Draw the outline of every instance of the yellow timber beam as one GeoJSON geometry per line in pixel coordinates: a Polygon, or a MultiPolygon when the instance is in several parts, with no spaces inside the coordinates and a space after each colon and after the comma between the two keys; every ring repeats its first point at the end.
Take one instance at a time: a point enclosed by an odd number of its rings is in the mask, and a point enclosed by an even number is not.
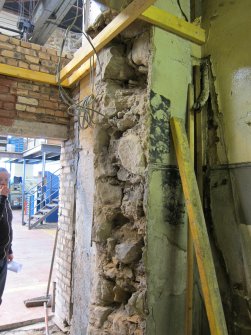
{"type": "MultiPolygon", "coordinates": [[[[156,1],[154,0],[135,0],[131,3],[120,13],[93,39],[92,43],[94,47],[97,52],[99,51],[106,45],[115,37],[127,27],[142,13],[151,5],[156,1]]],[[[92,56],[94,55],[94,51],[92,47],[88,42],[86,45],[82,47],[75,53],[74,57],[61,71],[60,75],[60,79],[63,80],[69,76],[92,56]]]]}
{"type": "Polygon", "coordinates": [[[156,7],[151,6],[139,16],[139,18],[167,31],[168,32],[173,33],[185,39],[197,44],[201,45],[205,43],[205,30],[194,24],[188,22],[169,13],[156,7]]]}
{"type": "MultiPolygon", "coordinates": [[[[0,74],[17,78],[29,80],[48,84],[53,85],[57,85],[57,83],[55,75],[49,74],[43,72],[26,69],[1,63],[0,64],[0,74]]],[[[64,80],[66,81],[62,82],[62,86],[69,87],[68,80],[64,80]]]]}
{"type": "Polygon", "coordinates": [[[190,153],[184,122],[182,119],[173,117],[171,120],[171,127],[174,143],[182,184],[189,219],[189,223],[197,261],[200,277],[202,290],[207,314],[211,333],[213,335],[226,335],[228,334],[218,285],[208,235],[204,215],[199,192],[194,171],[194,168],[190,153]]]}
{"type": "MultiPolygon", "coordinates": [[[[90,61],[88,61],[83,64],[69,77],[66,80],[69,86],[71,86],[78,81],[87,76],[87,75],[90,71],[90,61]]],[[[97,58],[95,54],[93,57],[93,61],[92,63],[95,68],[96,64],[97,58]]]]}
{"type": "MultiPolygon", "coordinates": [[[[141,14],[139,14],[142,9],[142,1],[147,8],[149,5],[150,1],[135,0],[123,11],[105,28],[99,34],[92,42],[96,50],[99,51],[132,22],[136,19],[139,18],[167,31],[199,45],[205,44],[205,30],[195,25],[173,15],[165,11],[152,6],[148,8],[141,14]]],[[[69,76],[68,82],[70,86],[85,76],[89,72],[90,68],[89,62],[85,63],[94,53],[93,48],[89,45],[86,46],[79,49],[75,54],[73,60],[64,67],[61,72],[61,80],[69,76]]]]}

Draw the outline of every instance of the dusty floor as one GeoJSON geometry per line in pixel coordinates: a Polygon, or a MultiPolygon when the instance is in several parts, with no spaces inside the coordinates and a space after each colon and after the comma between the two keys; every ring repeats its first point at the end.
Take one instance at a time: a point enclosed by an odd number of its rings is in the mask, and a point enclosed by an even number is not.
{"type": "MultiPolygon", "coordinates": [[[[3,302],[0,308],[0,332],[4,331],[4,325],[6,325],[44,317],[44,308],[40,307],[26,308],[23,300],[44,296],[46,291],[50,268],[55,232],[55,225],[53,224],[49,227],[44,226],[30,230],[21,224],[21,210],[13,210],[13,228],[14,234],[13,249],[15,260],[23,265],[22,271],[18,273],[8,271],[7,283],[3,297],[3,302]]],[[[48,314],[52,314],[50,310],[48,314]]],[[[27,332],[24,334],[31,334],[27,332]]]]}
{"type": "MultiPolygon", "coordinates": [[[[43,325],[42,323],[40,324],[34,325],[30,327],[25,327],[18,329],[7,331],[1,332],[1,335],[44,335],[45,333],[44,323],[43,325]]],[[[49,334],[52,335],[65,335],[68,333],[65,333],[59,330],[57,326],[53,325],[49,326],[49,334]]]]}

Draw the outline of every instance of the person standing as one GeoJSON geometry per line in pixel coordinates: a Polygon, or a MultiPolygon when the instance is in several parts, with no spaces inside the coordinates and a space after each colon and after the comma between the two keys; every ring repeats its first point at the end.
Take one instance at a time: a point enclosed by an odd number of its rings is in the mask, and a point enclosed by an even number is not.
{"type": "Polygon", "coordinates": [[[0,306],[2,302],[2,297],[4,290],[7,274],[7,263],[13,260],[14,256],[12,250],[12,238],[13,234],[12,229],[12,211],[7,197],[10,192],[8,185],[9,185],[9,181],[10,175],[5,168],[0,168],[0,306]]]}

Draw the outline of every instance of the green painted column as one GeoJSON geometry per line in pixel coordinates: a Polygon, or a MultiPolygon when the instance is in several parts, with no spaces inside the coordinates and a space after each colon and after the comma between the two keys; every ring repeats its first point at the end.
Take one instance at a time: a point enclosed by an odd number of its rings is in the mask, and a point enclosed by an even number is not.
{"type": "MultiPolygon", "coordinates": [[[[184,334],[186,275],[186,254],[187,234],[186,215],[179,172],[177,168],[169,121],[171,115],[185,118],[186,112],[187,90],[188,85],[191,81],[191,47],[190,43],[174,35],[157,28],[153,28],[152,42],[153,46],[153,53],[150,88],[150,120],[149,151],[147,213],[147,245],[146,262],[148,293],[148,305],[149,313],[147,321],[147,335],[162,335],[171,334],[180,335],[184,334]]],[[[177,16],[183,17],[177,2],[158,0],[154,5],[160,8],[166,10],[177,16]]],[[[189,16],[189,1],[181,1],[183,11],[189,16]]]]}

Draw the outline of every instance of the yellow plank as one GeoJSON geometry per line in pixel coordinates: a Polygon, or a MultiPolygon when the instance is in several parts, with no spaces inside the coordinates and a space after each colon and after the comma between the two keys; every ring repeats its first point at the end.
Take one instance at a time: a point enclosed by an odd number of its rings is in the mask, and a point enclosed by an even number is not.
{"type": "MultiPolygon", "coordinates": [[[[93,39],[92,43],[95,48],[97,52],[99,51],[128,26],[143,12],[151,5],[156,1],[154,0],[135,0],[131,3],[119,14],[93,39]]],[[[61,80],[63,80],[70,75],[79,67],[89,59],[94,53],[92,46],[87,42],[86,42],[85,46],[81,47],[75,54],[73,59],[61,70],[60,76],[61,80]]]]}
{"type": "Polygon", "coordinates": [[[184,120],[177,118],[171,118],[171,127],[178,164],[185,198],[193,241],[200,277],[203,295],[209,323],[210,329],[212,335],[226,335],[228,334],[218,285],[213,260],[202,207],[200,197],[190,153],[188,142],[185,129],[184,120]]]}
{"type": "MultiPolygon", "coordinates": [[[[189,219],[188,221],[189,225],[187,231],[187,277],[186,296],[186,300],[185,315],[186,319],[185,326],[185,335],[192,335],[193,321],[193,304],[194,270],[194,251],[191,233],[190,224],[189,219]]],[[[189,84],[188,89],[188,101],[187,105],[188,115],[188,130],[189,144],[191,156],[191,161],[194,167],[194,112],[193,108],[194,102],[194,86],[191,84],[189,84]]]]}
{"type": "MultiPolygon", "coordinates": [[[[177,35],[200,45],[205,42],[205,30],[191,23],[185,21],[167,12],[151,6],[138,17],[141,19],[151,23],[169,32],[174,33],[177,35]]],[[[73,72],[73,74],[69,77],[68,84],[71,86],[89,73],[90,67],[88,60],[89,57],[94,54],[93,49],[88,45],[87,45],[76,52],[74,58],[61,72],[61,77],[65,78],[73,72]],[[74,71],[80,64],[84,64],[80,68],[74,71]]],[[[93,40],[93,42],[97,51],[101,50],[105,45],[128,25],[128,23],[124,24],[124,20],[126,17],[119,21],[118,17],[108,26],[93,40]],[[124,25],[118,28],[119,23],[124,25]],[[113,31],[117,26],[117,31],[113,31]]],[[[137,18],[135,14],[134,19],[137,18]]],[[[124,14],[124,12],[118,15],[124,14]]]]}
{"type": "MultiPolygon", "coordinates": [[[[69,86],[71,86],[89,74],[90,70],[90,61],[88,61],[81,65],[80,68],[75,71],[74,72],[70,77],[66,79],[68,83],[69,86]]],[[[94,56],[94,67],[96,66],[96,62],[97,58],[98,57],[94,56]]]]}
{"type": "MultiPolygon", "coordinates": [[[[4,64],[0,63],[0,74],[4,75],[18,78],[23,79],[30,80],[43,83],[54,85],[57,85],[56,79],[55,75],[53,75],[41,72],[17,67],[4,64]]],[[[63,86],[68,86],[68,85],[67,81],[62,82],[63,86]]]]}
{"type": "Polygon", "coordinates": [[[84,98],[85,97],[92,94],[90,85],[90,81],[88,76],[84,77],[80,82],[80,100],[81,102],[84,98]]]}
{"type": "Polygon", "coordinates": [[[153,6],[151,6],[139,16],[139,18],[150,23],[171,33],[173,33],[194,43],[201,45],[205,43],[205,30],[195,25],[173,15],[165,11],[153,6]]]}

